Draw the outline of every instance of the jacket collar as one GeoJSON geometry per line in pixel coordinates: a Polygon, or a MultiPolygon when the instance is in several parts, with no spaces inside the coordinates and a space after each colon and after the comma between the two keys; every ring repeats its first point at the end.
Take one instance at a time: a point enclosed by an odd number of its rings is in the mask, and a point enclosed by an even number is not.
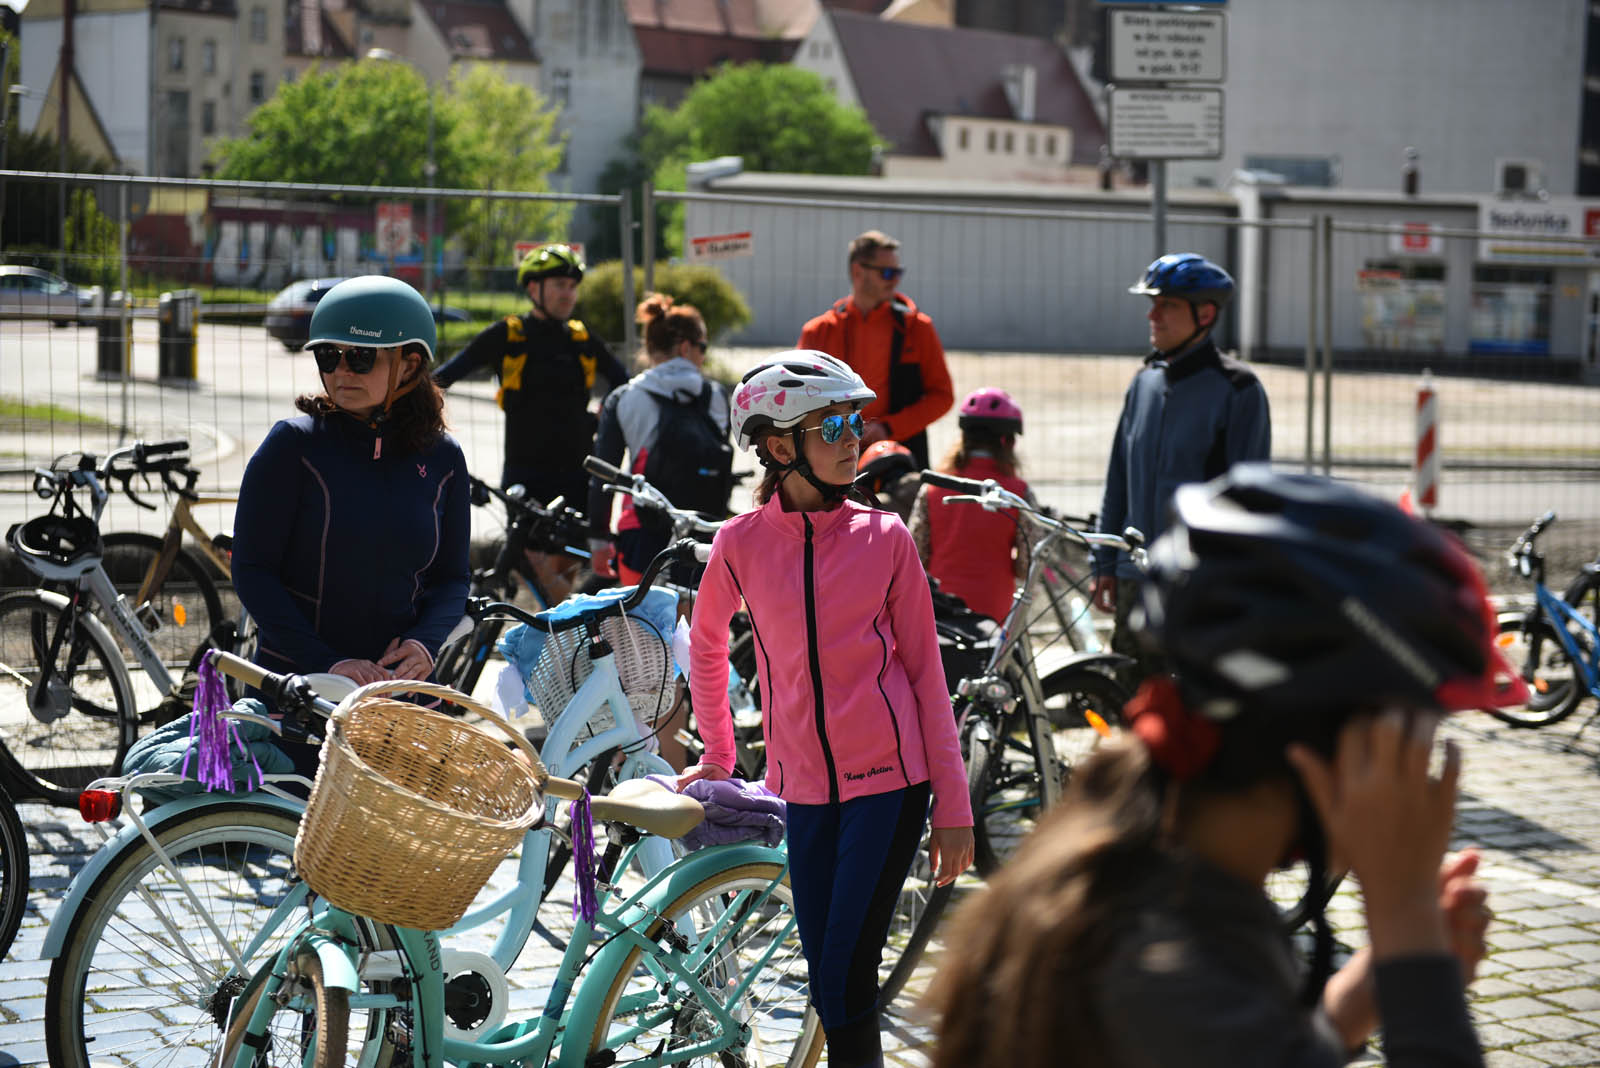
{"type": "Polygon", "coordinates": [[[792,538],[803,540],[806,533],[806,519],[810,521],[814,539],[829,534],[846,523],[851,511],[863,507],[852,501],[846,500],[837,508],[825,511],[801,512],[789,512],[783,508],[779,494],[775,492],[761,509],[761,521],[792,538]]]}
{"type": "Polygon", "coordinates": [[[1159,366],[1164,372],[1169,385],[1206,370],[1220,365],[1220,355],[1208,333],[1189,347],[1177,353],[1170,355],[1154,350],[1145,359],[1145,366],[1150,367],[1159,366]]]}

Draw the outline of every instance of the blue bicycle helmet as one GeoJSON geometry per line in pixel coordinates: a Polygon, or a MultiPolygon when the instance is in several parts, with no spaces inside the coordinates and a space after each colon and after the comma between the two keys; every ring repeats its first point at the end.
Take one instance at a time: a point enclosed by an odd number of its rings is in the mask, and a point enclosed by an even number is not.
{"type": "Polygon", "coordinates": [[[1202,256],[1192,253],[1165,255],[1152,262],[1138,281],[1128,290],[1135,295],[1180,297],[1194,304],[1211,301],[1221,310],[1230,300],[1235,288],[1234,280],[1224,269],[1202,256]]]}

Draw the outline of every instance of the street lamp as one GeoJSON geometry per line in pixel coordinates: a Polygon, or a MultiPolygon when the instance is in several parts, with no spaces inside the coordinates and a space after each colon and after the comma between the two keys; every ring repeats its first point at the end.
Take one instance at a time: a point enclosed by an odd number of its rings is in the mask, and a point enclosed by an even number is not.
{"type": "MultiPolygon", "coordinates": [[[[387,48],[375,47],[367,49],[366,58],[379,61],[405,63],[412,66],[424,77],[427,100],[427,120],[426,157],[424,171],[427,187],[431,190],[435,184],[436,166],[434,156],[434,112],[433,87],[425,71],[411,61],[387,48]]],[[[431,245],[434,227],[434,197],[430,194],[425,199],[425,231],[423,245],[423,293],[430,296],[433,288],[432,270],[433,262],[431,245]]]]}

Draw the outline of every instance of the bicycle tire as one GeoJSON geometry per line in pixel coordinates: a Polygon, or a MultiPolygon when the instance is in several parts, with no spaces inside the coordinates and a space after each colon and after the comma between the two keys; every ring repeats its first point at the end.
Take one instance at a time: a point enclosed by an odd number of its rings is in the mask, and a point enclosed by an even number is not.
{"type": "Polygon", "coordinates": [[[954,883],[943,886],[936,886],[928,845],[932,825],[925,830],[913,867],[902,887],[879,968],[880,1007],[886,1010],[894,1003],[916,970],[954,892],[954,883]]]}
{"type": "MultiPolygon", "coordinates": [[[[1570,716],[1589,693],[1578,665],[1570,659],[1553,625],[1540,609],[1534,608],[1529,612],[1502,615],[1499,620],[1497,643],[1509,662],[1518,669],[1530,689],[1529,703],[1519,707],[1485,709],[1494,717],[1514,727],[1537,728],[1556,723],[1570,716]]],[[[1575,639],[1582,640],[1587,635],[1569,631],[1575,639]]]]}
{"type": "MultiPolygon", "coordinates": [[[[305,952],[295,957],[278,992],[280,996],[293,985],[310,988],[309,1012],[300,1007],[308,1000],[303,994],[279,1002],[268,1021],[268,1029],[261,1037],[256,1063],[266,1065],[293,1063],[315,1068],[344,1068],[349,1042],[349,991],[326,986],[321,964],[315,953],[305,952]],[[279,1059],[288,1049],[300,1053],[290,1063],[279,1059]],[[292,1026],[288,1033],[278,1030],[281,1022],[292,1026]],[[315,1044],[308,1049],[308,1041],[315,1044]]],[[[249,1018],[264,993],[266,973],[263,969],[253,977],[238,1005],[216,1063],[231,1068],[242,1044],[248,1040],[249,1018]]]]}
{"type": "Polygon", "coordinates": [[[63,614],[71,610],[61,595],[26,591],[0,596],[0,738],[19,799],[39,799],[51,804],[76,807],[79,791],[94,779],[115,773],[137,733],[137,710],[118,649],[97,621],[86,614],[75,622],[54,657],[59,663],[51,668],[52,681],[45,703],[36,708],[31,697],[63,614]]]}
{"type": "Polygon", "coordinates": [[[1046,704],[1046,713],[1054,731],[1055,753],[1067,781],[1075,769],[1093,753],[1106,738],[1101,728],[1113,733],[1124,725],[1123,709],[1131,696],[1122,685],[1106,673],[1087,667],[1071,667],[1051,674],[1042,683],[1046,704]]]}
{"type": "MultiPolygon", "coordinates": [[[[135,837],[95,879],[67,930],[61,954],[51,963],[44,1016],[50,1064],[62,1068],[89,1068],[91,1048],[96,1064],[116,1057],[132,1060],[182,1048],[217,1049],[233,1002],[245,992],[247,976],[227,976],[229,959],[147,841],[135,837]],[[188,953],[202,970],[191,974],[178,965],[188,953]],[[141,1030],[136,1023],[157,1016],[165,1022],[158,1028],[141,1030]]],[[[268,915],[299,882],[291,876],[297,814],[263,801],[246,798],[175,813],[150,829],[236,949],[264,928],[268,915]]],[[[248,965],[252,973],[282,946],[291,924],[281,937],[269,938],[248,965]]],[[[390,929],[374,926],[366,934],[375,947],[393,946],[390,929]]]]}
{"type": "Polygon", "coordinates": [[[4,784],[0,784],[0,960],[6,956],[17,934],[27,906],[30,883],[29,854],[25,831],[13,800],[4,784]]]}
{"type": "MultiPolygon", "coordinates": [[[[196,649],[205,645],[215,626],[224,621],[220,595],[212,578],[194,556],[180,546],[167,572],[153,588],[148,601],[161,625],[148,638],[169,671],[184,669],[196,649]],[[175,616],[182,614],[186,622],[179,624],[175,616]]],[[[162,553],[163,539],[139,532],[113,532],[105,535],[102,565],[118,592],[126,597],[130,608],[139,608],[137,598],[145,578],[162,553]]]]}
{"type": "Polygon", "coordinates": [[[1569,584],[1563,595],[1563,600],[1576,609],[1600,630],[1600,572],[1585,568],[1579,572],[1569,584]]]}
{"type": "MultiPolygon", "coordinates": [[[[686,944],[666,947],[663,951],[680,956],[703,954],[707,958],[699,975],[706,992],[731,989],[750,965],[739,958],[742,953],[764,954],[778,930],[790,929],[750,988],[751,998],[719,1006],[744,1024],[749,1036],[742,1049],[731,1044],[691,1063],[767,1063],[812,1064],[821,1051],[820,1029],[815,1029],[806,1049],[796,1048],[805,1036],[803,1025],[809,994],[806,963],[792,924],[793,898],[783,864],[751,862],[714,874],[684,892],[658,912],[641,934],[652,941],[677,939],[682,931],[710,932],[718,938],[714,945],[686,944]],[[754,908],[747,895],[764,893],[769,886],[773,891],[765,906],[754,908]]],[[[611,975],[590,975],[582,981],[609,983],[588,1043],[591,1063],[626,1064],[634,1060],[673,1060],[673,1051],[686,1043],[719,1039],[715,1017],[707,1012],[700,994],[666,981],[671,1000],[662,995],[664,970],[636,944],[611,975]],[[619,1014],[624,1033],[638,1031],[613,1049],[607,1042],[619,1014]]]]}
{"type": "Polygon", "coordinates": [[[1343,880],[1345,873],[1343,869],[1327,871],[1321,884],[1311,885],[1309,877],[1309,866],[1302,860],[1269,873],[1264,889],[1280,913],[1282,926],[1290,935],[1306,926],[1314,916],[1322,911],[1337,891],[1343,880]]]}
{"type": "Polygon", "coordinates": [[[995,718],[993,734],[986,740],[974,734],[969,758],[969,787],[974,817],[975,867],[987,879],[1017,850],[1042,817],[1060,798],[1060,766],[1055,756],[1053,731],[1044,713],[1034,714],[1024,700],[1011,711],[995,718]],[[974,763],[982,778],[974,778],[974,763]]]}

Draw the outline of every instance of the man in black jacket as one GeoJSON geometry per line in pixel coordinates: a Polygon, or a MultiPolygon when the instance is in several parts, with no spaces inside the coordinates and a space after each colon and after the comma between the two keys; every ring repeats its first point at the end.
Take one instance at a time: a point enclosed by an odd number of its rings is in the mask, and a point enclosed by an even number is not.
{"type": "Polygon", "coordinates": [[[628,381],[628,374],[602,341],[591,336],[582,321],[570,318],[585,268],[579,253],[565,244],[547,244],[531,251],[519,266],[518,283],[532,302],[528,315],[510,316],[488,327],[434,374],[444,388],[477,369],[493,366],[500,383],[496,400],[506,414],[505,447],[502,485],[523,484],[529,496],[545,504],[560,495],[570,507],[582,511],[586,504],[588,477],[581,465],[593,445],[596,421],[588,406],[597,378],[605,379],[605,392],[628,381]]]}

